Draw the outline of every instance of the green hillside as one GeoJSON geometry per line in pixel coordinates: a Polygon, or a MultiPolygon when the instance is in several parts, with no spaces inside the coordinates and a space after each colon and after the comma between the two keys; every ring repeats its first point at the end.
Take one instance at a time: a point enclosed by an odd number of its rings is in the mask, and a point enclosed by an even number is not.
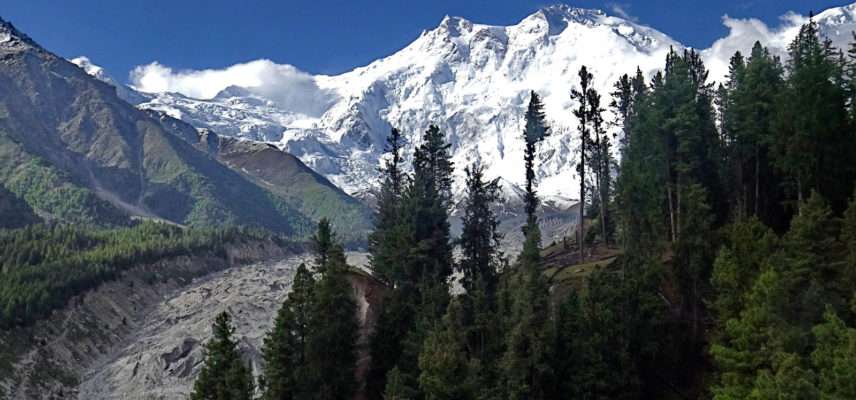
{"type": "Polygon", "coordinates": [[[305,237],[312,222],[329,216],[336,225],[358,237],[369,228],[369,211],[287,153],[233,142],[212,154],[194,147],[198,138],[194,129],[185,123],[178,131],[151,114],[138,110],[116,96],[115,88],[92,77],[72,64],[43,49],[9,25],[1,21],[14,35],[0,50],[0,185],[35,212],[51,221],[112,226],[127,224],[132,217],[159,219],[190,226],[233,225],[256,226],[297,237],[305,237]]]}

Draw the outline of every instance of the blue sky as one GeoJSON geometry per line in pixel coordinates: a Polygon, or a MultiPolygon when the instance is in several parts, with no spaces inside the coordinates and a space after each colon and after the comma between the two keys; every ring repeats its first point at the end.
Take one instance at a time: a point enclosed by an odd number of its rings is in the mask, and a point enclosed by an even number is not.
{"type": "MultiPolygon", "coordinates": [[[[157,61],[175,69],[222,68],[233,64],[264,58],[291,65],[308,72],[331,74],[343,72],[394,52],[418,37],[422,30],[434,28],[445,14],[461,16],[480,23],[509,25],[516,22],[551,1],[497,0],[462,1],[444,0],[422,1],[393,0],[313,1],[157,0],[135,1],[81,0],[64,2],[52,0],[5,0],[0,12],[0,17],[12,22],[44,46],[64,57],[87,56],[119,80],[125,81],[133,67],[157,61]]],[[[690,46],[704,48],[728,33],[720,18],[725,14],[737,18],[755,17],[772,26],[777,25],[779,17],[790,10],[803,14],[849,3],[845,1],[815,0],[628,0],[614,1],[568,0],[567,5],[603,9],[612,14],[625,13],[643,24],[651,26],[690,46]]]]}

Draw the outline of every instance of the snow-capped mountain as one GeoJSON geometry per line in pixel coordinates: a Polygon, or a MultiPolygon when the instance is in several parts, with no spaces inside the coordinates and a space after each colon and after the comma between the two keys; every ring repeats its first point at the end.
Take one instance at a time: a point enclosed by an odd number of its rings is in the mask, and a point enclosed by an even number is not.
{"type": "MultiPolygon", "coordinates": [[[[458,172],[456,188],[462,187],[463,167],[478,162],[486,166],[488,176],[501,177],[508,199],[515,200],[524,179],[521,132],[530,89],[542,95],[552,134],[542,146],[537,163],[540,194],[554,204],[570,205],[578,195],[578,179],[575,172],[577,139],[569,91],[578,82],[577,72],[584,63],[595,75],[595,87],[607,98],[614,81],[623,73],[632,73],[638,67],[647,74],[661,68],[670,47],[683,48],[680,43],[655,29],[599,11],[559,5],[542,8],[513,26],[482,25],[457,17],[445,17],[436,28],[423,32],[414,42],[392,55],[346,73],[334,76],[302,74],[296,84],[274,94],[262,85],[227,86],[212,96],[190,96],[165,90],[128,99],[142,108],[164,111],[199,128],[209,128],[221,134],[277,143],[351,194],[365,193],[374,183],[387,134],[392,126],[400,128],[408,141],[407,155],[418,144],[421,133],[433,122],[448,134],[458,172]],[[297,93],[282,99],[282,93],[297,93]]],[[[722,78],[729,58],[736,49],[747,52],[756,38],[781,55],[806,18],[790,13],[779,28],[771,29],[758,20],[723,19],[732,33],[702,51],[714,78],[722,78]]],[[[824,33],[838,46],[846,45],[856,24],[856,4],[824,11],[815,17],[824,33]]],[[[259,60],[254,68],[271,61],[259,60]]]]}
{"type": "Polygon", "coordinates": [[[196,99],[170,92],[151,94],[138,107],[160,110],[199,127],[210,128],[221,134],[275,142],[352,194],[370,190],[390,127],[399,127],[408,139],[408,154],[429,124],[436,124],[448,134],[458,172],[458,183],[462,182],[462,168],[478,161],[487,167],[488,175],[503,178],[508,196],[514,198],[523,180],[523,144],[520,137],[530,89],[542,95],[553,133],[542,146],[538,164],[539,191],[556,203],[577,197],[578,185],[574,170],[576,140],[573,136],[570,91],[577,80],[578,67],[585,64],[595,72],[597,86],[605,95],[620,74],[633,72],[638,65],[645,73],[659,68],[670,46],[680,46],[675,40],[653,29],[599,11],[559,6],[545,7],[512,26],[481,25],[462,18],[448,17],[397,53],[341,75],[312,77],[317,88],[331,100],[315,113],[286,108],[252,88],[228,87],[210,99],[196,99]]]}

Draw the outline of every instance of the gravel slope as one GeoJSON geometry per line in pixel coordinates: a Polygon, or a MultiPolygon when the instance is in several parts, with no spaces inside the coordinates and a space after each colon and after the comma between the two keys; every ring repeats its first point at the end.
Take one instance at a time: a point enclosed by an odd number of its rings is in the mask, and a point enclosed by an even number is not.
{"type": "Polygon", "coordinates": [[[242,351],[251,363],[254,373],[260,372],[260,351],[265,333],[272,325],[275,313],[290,288],[293,275],[298,265],[308,259],[297,256],[276,263],[258,264],[225,270],[211,275],[166,298],[147,315],[141,329],[126,340],[125,344],[95,363],[83,376],[78,395],[78,399],[183,399],[188,395],[203,358],[203,345],[210,336],[213,317],[222,311],[229,311],[237,328],[236,335],[242,351]]]}

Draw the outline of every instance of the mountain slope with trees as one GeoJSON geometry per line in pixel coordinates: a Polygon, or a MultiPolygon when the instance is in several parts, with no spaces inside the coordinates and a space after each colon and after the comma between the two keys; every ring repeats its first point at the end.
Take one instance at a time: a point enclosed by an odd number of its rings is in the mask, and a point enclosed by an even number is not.
{"type": "Polygon", "coordinates": [[[255,226],[298,237],[310,234],[313,222],[325,216],[334,217],[337,223],[358,235],[368,227],[368,213],[356,202],[289,155],[279,152],[269,154],[242,143],[231,143],[229,152],[211,154],[192,145],[199,142],[198,134],[187,125],[177,129],[151,114],[137,109],[119,98],[114,87],[92,77],[78,67],[50,53],[6,22],[0,20],[0,30],[10,38],[0,44],[0,184],[49,221],[105,225],[127,225],[130,217],[157,218],[184,225],[199,226],[226,224],[255,226]],[[270,167],[264,173],[258,166],[269,162],[282,169],[276,179],[271,179],[270,167]],[[251,170],[262,175],[245,174],[242,169],[256,166],[251,170]]]}

